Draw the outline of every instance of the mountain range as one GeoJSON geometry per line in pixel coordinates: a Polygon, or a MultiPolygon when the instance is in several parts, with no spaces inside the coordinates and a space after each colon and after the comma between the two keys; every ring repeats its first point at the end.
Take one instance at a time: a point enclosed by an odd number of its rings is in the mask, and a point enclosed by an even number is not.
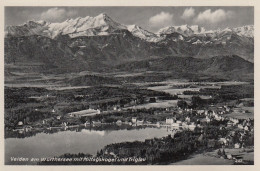
{"type": "MultiPolygon", "coordinates": [[[[254,56],[254,28],[252,25],[235,28],[230,28],[209,31],[202,27],[196,25],[192,26],[185,25],[179,26],[172,26],[160,29],[157,33],[150,32],[136,25],[126,25],[116,22],[107,15],[103,13],[95,17],[86,16],[73,19],[69,19],[60,23],[52,23],[44,21],[29,21],[21,25],[15,26],[7,26],[5,29],[5,64],[22,64],[30,67],[19,68],[19,70],[25,70],[47,72],[75,72],[87,70],[92,71],[105,71],[112,68],[117,69],[124,69],[120,66],[131,63],[141,63],[144,61],[162,61],[166,59],[176,60],[183,57],[178,65],[182,66],[181,61],[186,60],[194,62],[204,60],[210,62],[214,59],[226,57],[236,61],[236,58],[242,66],[253,68],[254,56]]],[[[243,68],[243,71],[252,72],[251,68],[243,68]]],[[[214,69],[222,69],[224,68],[218,67],[214,69]]]]}

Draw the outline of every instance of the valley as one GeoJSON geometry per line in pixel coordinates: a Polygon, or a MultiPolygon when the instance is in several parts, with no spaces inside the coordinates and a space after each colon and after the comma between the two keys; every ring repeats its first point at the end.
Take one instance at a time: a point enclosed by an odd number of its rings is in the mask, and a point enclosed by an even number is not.
{"type": "Polygon", "coordinates": [[[73,18],[60,22],[34,21],[28,21],[21,25],[7,26],[5,30],[4,49],[4,97],[5,161],[6,165],[21,165],[25,164],[34,165],[130,165],[201,164],[250,165],[254,164],[254,88],[254,25],[247,25],[238,27],[214,30],[208,30],[197,25],[191,25],[171,26],[160,29],[157,33],[150,32],[136,25],[127,25],[115,21],[104,12],[94,17],[89,16],[73,18]],[[24,158],[36,157],[47,159],[40,161],[11,161],[18,156],[24,158]]]}

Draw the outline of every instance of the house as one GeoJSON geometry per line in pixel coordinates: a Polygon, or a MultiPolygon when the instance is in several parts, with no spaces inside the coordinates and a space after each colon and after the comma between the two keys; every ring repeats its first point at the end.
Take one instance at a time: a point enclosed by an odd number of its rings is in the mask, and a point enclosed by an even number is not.
{"type": "Polygon", "coordinates": [[[190,117],[186,117],[185,120],[185,121],[189,123],[190,121],[190,117]]]}
{"type": "Polygon", "coordinates": [[[247,120],[243,120],[242,124],[244,127],[247,123],[247,120]]]}
{"type": "Polygon", "coordinates": [[[237,127],[241,129],[243,129],[243,125],[242,124],[238,124],[237,127]]]}
{"type": "Polygon", "coordinates": [[[201,115],[202,114],[206,111],[204,110],[197,110],[197,113],[201,115]]]}
{"type": "Polygon", "coordinates": [[[172,118],[166,118],[166,124],[169,125],[173,123],[174,123],[174,119],[172,118]]]}
{"type": "Polygon", "coordinates": [[[244,129],[245,131],[249,131],[249,127],[247,126],[245,126],[244,129]]]}
{"type": "Polygon", "coordinates": [[[182,124],[182,121],[178,120],[177,119],[176,123],[181,124],[182,124]]]}
{"type": "Polygon", "coordinates": [[[234,146],[235,149],[237,149],[241,147],[241,144],[240,143],[236,143],[234,146]]]}
{"type": "Polygon", "coordinates": [[[61,116],[59,115],[56,117],[59,121],[61,118],[61,116]]]}
{"type": "Polygon", "coordinates": [[[122,125],[122,121],[121,120],[117,120],[116,124],[118,125],[122,125]]]}
{"type": "Polygon", "coordinates": [[[90,125],[90,122],[86,121],[84,124],[85,128],[87,125],[90,125]]]}
{"type": "Polygon", "coordinates": [[[188,124],[188,128],[191,130],[193,130],[197,127],[196,126],[193,121],[189,126],[188,124]]]}
{"type": "Polygon", "coordinates": [[[136,117],[132,117],[131,121],[132,123],[136,123],[137,122],[137,118],[136,117]]]}
{"type": "Polygon", "coordinates": [[[24,128],[26,132],[33,130],[32,129],[32,127],[30,126],[25,126],[24,128]]]}
{"type": "Polygon", "coordinates": [[[188,123],[186,121],[182,123],[182,127],[184,128],[188,128],[188,123]]]}
{"type": "Polygon", "coordinates": [[[228,120],[227,127],[229,127],[233,126],[233,124],[230,120],[229,122],[228,120]]]}
{"type": "Polygon", "coordinates": [[[233,122],[233,125],[235,125],[239,123],[239,120],[234,118],[232,118],[229,120],[233,122]]]}
{"type": "Polygon", "coordinates": [[[172,123],[171,126],[174,127],[179,127],[180,125],[180,123],[172,123]]]}
{"type": "Polygon", "coordinates": [[[114,111],[119,110],[120,110],[120,107],[118,106],[114,106],[113,109],[114,111]]]}
{"type": "Polygon", "coordinates": [[[63,122],[62,125],[63,127],[67,127],[67,123],[65,122],[63,122]]]}
{"type": "Polygon", "coordinates": [[[54,113],[57,111],[54,109],[53,108],[51,112],[54,113]]]}
{"type": "Polygon", "coordinates": [[[102,124],[101,123],[100,121],[92,121],[93,125],[93,126],[98,125],[102,124]]]}
{"type": "Polygon", "coordinates": [[[146,121],[146,124],[152,124],[152,122],[148,121],[146,121]]]}
{"type": "Polygon", "coordinates": [[[206,117],[206,121],[207,123],[211,122],[211,120],[207,115],[206,117]]]}
{"type": "Polygon", "coordinates": [[[19,121],[17,125],[19,126],[23,126],[23,122],[21,121],[19,121]]]}
{"type": "Polygon", "coordinates": [[[137,120],[136,124],[138,125],[142,125],[144,121],[145,120],[137,120]]]}
{"type": "Polygon", "coordinates": [[[227,145],[227,139],[225,138],[220,138],[219,141],[220,142],[225,145],[227,145]]]}
{"type": "Polygon", "coordinates": [[[43,124],[47,124],[47,120],[45,118],[42,122],[43,124]]]}

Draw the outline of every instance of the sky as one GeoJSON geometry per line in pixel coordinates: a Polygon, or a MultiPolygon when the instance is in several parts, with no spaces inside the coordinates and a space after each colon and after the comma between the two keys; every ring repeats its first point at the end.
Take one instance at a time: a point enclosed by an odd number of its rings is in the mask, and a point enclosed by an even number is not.
{"type": "Polygon", "coordinates": [[[128,25],[135,24],[149,31],[156,32],[161,28],[169,26],[175,26],[187,24],[188,25],[198,25],[203,27],[208,30],[212,30],[237,27],[245,25],[254,25],[254,7],[245,6],[241,7],[203,6],[190,7],[186,6],[182,7],[181,6],[175,7],[150,7],[145,7],[5,7],[5,26],[12,25],[20,25],[29,20],[44,20],[50,22],[61,22],[67,20],[65,19],[89,16],[96,16],[101,13],[105,13],[117,22],[128,25]]]}

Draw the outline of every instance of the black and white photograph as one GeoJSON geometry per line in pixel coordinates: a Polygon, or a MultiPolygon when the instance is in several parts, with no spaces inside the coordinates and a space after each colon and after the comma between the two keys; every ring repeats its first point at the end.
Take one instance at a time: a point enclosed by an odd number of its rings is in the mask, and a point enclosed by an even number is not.
{"type": "Polygon", "coordinates": [[[254,131],[254,20],[254,6],[20,6],[4,6],[4,9],[4,80],[4,139],[4,165],[172,165],[254,165],[254,131]]]}

